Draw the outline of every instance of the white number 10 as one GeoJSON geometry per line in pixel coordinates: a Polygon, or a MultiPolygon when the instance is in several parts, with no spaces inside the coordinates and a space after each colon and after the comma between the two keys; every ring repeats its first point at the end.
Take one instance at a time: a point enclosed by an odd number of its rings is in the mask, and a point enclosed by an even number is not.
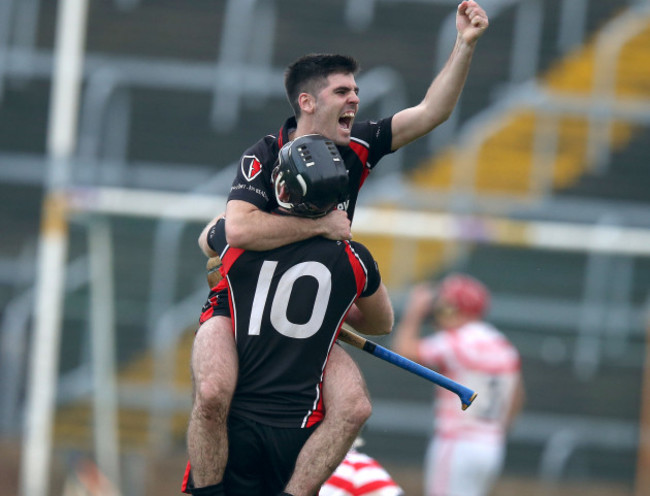
{"type": "MultiPolygon", "coordinates": [[[[321,328],[325,315],[331,292],[331,273],[327,267],[319,262],[310,261],[300,263],[287,270],[281,277],[274,297],[271,303],[270,319],[273,326],[282,335],[293,338],[304,339],[311,337],[321,328]],[[310,320],[303,324],[297,324],[290,321],[287,316],[288,307],[293,286],[298,279],[304,276],[310,276],[316,279],[318,287],[310,320]]],[[[263,312],[265,308],[272,279],[276,269],[278,262],[274,261],[264,261],[260,273],[254,296],[248,333],[250,335],[260,335],[261,325],[263,312]]]]}

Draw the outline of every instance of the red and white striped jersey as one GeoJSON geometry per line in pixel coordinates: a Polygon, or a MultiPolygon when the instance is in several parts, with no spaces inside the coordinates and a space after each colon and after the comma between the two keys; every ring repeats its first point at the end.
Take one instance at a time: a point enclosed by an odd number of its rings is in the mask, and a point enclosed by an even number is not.
{"type": "Polygon", "coordinates": [[[404,494],[402,490],[379,463],[368,455],[351,450],[332,475],[321,488],[318,496],[400,496],[404,494]]]}
{"type": "Polygon", "coordinates": [[[442,330],[422,340],[418,350],[418,359],[423,365],[434,368],[450,378],[474,390],[477,396],[471,407],[463,411],[456,395],[443,388],[436,388],[435,423],[435,430],[438,435],[491,440],[503,442],[505,438],[508,413],[515,397],[521,367],[519,353],[503,334],[491,325],[483,322],[475,321],[453,330],[442,330]]]}

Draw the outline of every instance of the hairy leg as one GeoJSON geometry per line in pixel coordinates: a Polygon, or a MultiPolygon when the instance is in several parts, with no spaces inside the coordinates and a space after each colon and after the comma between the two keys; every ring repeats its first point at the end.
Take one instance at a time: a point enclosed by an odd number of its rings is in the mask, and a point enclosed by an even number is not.
{"type": "Polygon", "coordinates": [[[228,445],[226,420],[236,384],[238,371],[238,361],[234,338],[229,317],[212,317],[200,326],[193,345],[191,364],[194,392],[193,405],[187,432],[187,444],[193,479],[195,487],[203,487],[216,484],[222,480],[228,456],[228,445]]]}
{"type": "Polygon", "coordinates": [[[334,345],[325,370],[323,389],[323,397],[326,408],[326,413],[322,422],[305,444],[299,454],[293,474],[284,491],[295,496],[312,496],[317,494],[321,486],[329,477],[344,458],[371,412],[370,398],[362,375],[357,365],[347,352],[340,345],[334,345]]]}

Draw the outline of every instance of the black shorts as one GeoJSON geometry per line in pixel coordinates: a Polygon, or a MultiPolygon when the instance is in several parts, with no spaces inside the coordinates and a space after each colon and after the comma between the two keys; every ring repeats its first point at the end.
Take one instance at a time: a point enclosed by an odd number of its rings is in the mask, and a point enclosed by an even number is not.
{"type": "Polygon", "coordinates": [[[202,308],[199,320],[199,326],[214,316],[225,316],[229,318],[231,317],[228,297],[228,289],[215,287],[211,289],[207,299],[202,308]]]}
{"type": "Polygon", "coordinates": [[[231,415],[228,420],[229,456],[224,477],[225,488],[227,496],[244,496],[277,495],[283,491],[293,472],[297,457],[304,444],[317,426],[306,428],[282,428],[267,426],[251,420],[231,415]]]}

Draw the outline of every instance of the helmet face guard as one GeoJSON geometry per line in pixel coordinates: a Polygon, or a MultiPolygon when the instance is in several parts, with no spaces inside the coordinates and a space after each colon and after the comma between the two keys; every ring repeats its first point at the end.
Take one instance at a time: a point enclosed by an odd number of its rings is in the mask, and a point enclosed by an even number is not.
{"type": "Polygon", "coordinates": [[[304,135],[284,145],[279,153],[278,162],[272,173],[272,179],[275,196],[279,205],[297,215],[309,217],[319,217],[325,215],[332,210],[339,204],[348,200],[348,173],[342,158],[333,142],[320,135],[304,135]]]}

